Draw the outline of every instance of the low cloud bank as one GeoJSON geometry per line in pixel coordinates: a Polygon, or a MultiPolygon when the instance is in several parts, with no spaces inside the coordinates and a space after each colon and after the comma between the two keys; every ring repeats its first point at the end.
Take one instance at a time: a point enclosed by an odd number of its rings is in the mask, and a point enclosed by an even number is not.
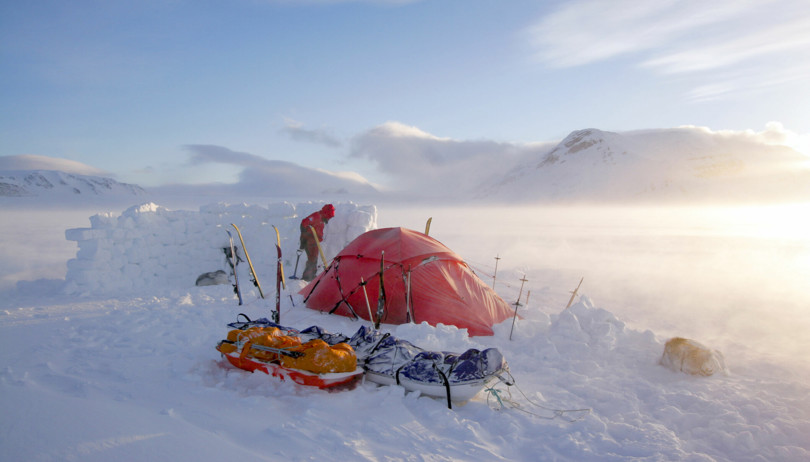
{"type": "MultiPolygon", "coordinates": [[[[289,119],[284,130],[294,141],[331,147],[348,171],[338,172],[302,165],[298,161],[277,160],[212,144],[191,144],[184,146],[189,155],[188,161],[177,170],[213,169],[237,173],[233,181],[167,184],[149,189],[157,193],[214,197],[293,197],[331,200],[335,195],[354,201],[386,197],[391,199],[464,201],[488,197],[511,201],[566,199],[563,182],[586,197],[601,197],[610,192],[598,190],[603,178],[609,178],[631,185],[634,173],[641,169],[645,178],[661,176],[677,167],[689,173],[696,159],[707,159],[714,173],[727,171],[729,166],[737,166],[758,175],[789,175],[787,182],[763,179],[768,189],[777,190],[787,183],[802,183],[810,170],[810,136],[788,130],[778,122],[769,122],[762,131],[713,130],[705,127],[685,126],[668,129],[651,129],[615,133],[607,132],[599,152],[612,152],[614,157],[610,163],[587,151],[561,158],[555,169],[537,170],[551,152],[565,150],[565,141],[527,143],[479,139],[473,140],[442,137],[400,122],[390,121],[343,140],[330,134],[327,129],[312,129],[289,119]],[[516,178],[522,178],[517,188],[503,188],[516,178]],[[644,160],[643,164],[629,162],[630,157],[644,160]],[[574,160],[582,165],[573,168],[574,160]]],[[[109,175],[98,169],[72,160],[26,155],[0,157],[0,170],[57,170],[88,175],[109,175]]],[[[689,189],[688,185],[668,177],[660,180],[671,189],[689,189]]],[[[724,178],[731,189],[741,189],[735,178],[724,178]]],[[[178,172],[176,178],[188,177],[178,172]]]]}
{"type": "Polygon", "coordinates": [[[304,167],[292,162],[268,159],[249,153],[234,151],[222,146],[212,145],[187,145],[186,148],[191,154],[188,165],[197,166],[208,164],[232,165],[242,168],[238,182],[231,184],[220,183],[214,184],[179,185],[168,185],[154,189],[161,192],[168,192],[194,194],[236,194],[240,195],[285,197],[296,196],[343,195],[375,195],[377,191],[373,185],[358,175],[338,173],[304,167]]]}
{"type": "Polygon", "coordinates": [[[396,122],[388,122],[360,134],[352,139],[349,152],[350,157],[368,160],[377,166],[378,170],[392,178],[391,189],[423,196],[461,196],[470,191],[491,177],[504,174],[517,163],[531,157],[541,155],[551,148],[556,143],[541,143],[527,144],[500,142],[489,140],[457,140],[435,136],[416,127],[396,122]]]}
{"type": "Polygon", "coordinates": [[[27,170],[51,170],[82,175],[99,176],[113,176],[112,174],[103,170],[73,160],[36,155],[27,154],[25,155],[0,156],[0,171],[27,170]]]}

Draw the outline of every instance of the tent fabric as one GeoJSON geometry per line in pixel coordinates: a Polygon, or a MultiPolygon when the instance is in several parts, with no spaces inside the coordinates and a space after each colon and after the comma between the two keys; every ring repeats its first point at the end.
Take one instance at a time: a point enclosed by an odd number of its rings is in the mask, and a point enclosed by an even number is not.
{"type": "Polygon", "coordinates": [[[427,322],[432,325],[443,324],[466,328],[471,336],[493,335],[492,326],[511,317],[512,309],[507,303],[477,277],[461,257],[438,241],[420,232],[398,227],[372,230],[356,238],[334,258],[327,270],[301,290],[307,307],[316,310],[369,320],[369,311],[361,280],[366,281],[365,290],[375,320],[380,287],[379,273],[382,259],[384,271],[385,308],[382,322],[392,324],[427,322]],[[410,276],[410,311],[406,302],[408,273],[410,276]]]}

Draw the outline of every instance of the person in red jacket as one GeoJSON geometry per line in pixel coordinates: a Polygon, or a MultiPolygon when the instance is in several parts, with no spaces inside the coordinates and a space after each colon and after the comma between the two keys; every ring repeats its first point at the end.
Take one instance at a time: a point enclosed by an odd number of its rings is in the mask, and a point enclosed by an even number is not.
{"type": "Polygon", "coordinates": [[[317,271],[318,245],[309,226],[314,227],[318,241],[323,241],[324,226],[335,214],[335,207],[331,204],[327,204],[320,210],[311,214],[302,220],[300,227],[300,248],[306,252],[307,260],[303,274],[302,279],[306,281],[311,281],[315,278],[317,271]]]}

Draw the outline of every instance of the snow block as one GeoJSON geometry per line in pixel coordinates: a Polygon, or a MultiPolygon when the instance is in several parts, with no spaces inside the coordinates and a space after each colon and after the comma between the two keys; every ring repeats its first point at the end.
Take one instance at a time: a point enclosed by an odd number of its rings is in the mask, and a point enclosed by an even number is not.
{"type": "Polygon", "coordinates": [[[165,208],[161,207],[154,203],[151,202],[140,205],[131,207],[124,211],[122,214],[123,217],[134,216],[144,213],[155,213],[161,210],[166,210],[165,208]]]}
{"type": "Polygon", "coordinates": [[[102,238],[106,237],[106,231],[102,229],[82,228],[75,228],[71,229],[66,229],[65,234],[66,240],[75,241],[85,241],[89,240],[102,238]]]}
{"type": "Polygon", "coordinates": [[[283,219],[294,218],[296,215],[296,209],[294,205],[288,202],[283,202],[281,203],[269,204],[267,208],[270,216],[274,218],[279,218],[283,219]]]}
{"type": "Polygon", "coordinates": [[[108,213],[103,213],[94,215],[90,217],[91,227],[97,229],[106,228],[110,228],[114,227],[117,219],[112,213],[106,212],[108,213]]]}
{"type": "MultiPolygon", "coordinates": [[[[85,295],[149,289],[157,291],[193,285],[200,273],[227,270],[223,249],[228,245],[227,230],[232,232],[240,254],[242,246],[231,223],[240,227],[257,273],[269,283],[276,271],[275,226],[279,231],[284,265],[294,264],[299,241],[301,219],[321,208],[325,203],[308,202],[295,205],[286,201],[265,206],[218,203],[201,206],[198,211],[171,210],[150,202],[127,209],[119,215],[108,212],[90,217],[91,228],[78,228],[65,230],[65,239],[78,242],[77,257],[69,262],[64,291],[69,294],[85,295]]],[[[362,206],[350,202],[334,204],[337,212],[325,229],[324,252],[329,260],[357,236],[376,227],[377,210],[375,206],[362,206]]]]}

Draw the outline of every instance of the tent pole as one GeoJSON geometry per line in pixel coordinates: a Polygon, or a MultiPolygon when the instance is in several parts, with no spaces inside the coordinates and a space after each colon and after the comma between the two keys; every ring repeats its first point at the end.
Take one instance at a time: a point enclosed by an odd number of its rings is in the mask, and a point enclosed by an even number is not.
{"type": "Polygon", "coordinates": [[[568,309],[572,304],[584,279],[582,276],[581,280],[578,285],[574,291],[570,292],[572,294],[567,305],[565,309],[568,309]]]}
{"type": "Polygon", "coordinates": [[[496,277],[497,275],[498,263],[500,259],[499,255],[497,253],[495,259],[496,260],[494,273],[493,276],[493,281],[492,285],[493,291],[495,288],[496,277]]]}
{"type": "Polygon", "coordinates": [[[405,309],[408,314],[408,321],[413,324],[417,322],[413,317],[413,308],[411,305],[411,265],[408,265],[408,274],[405,285],[405,309]]]}
{"type": "Polygon", "coordinates": [[[524,277],[520,280],[522,281],[521,286],[517,300],[515,303],[515,311],[514,313],[512,327],[510,331],[510,335],[509,339],[512,340],[512,334],[514,330],[515,322],[517,315],[518,308],[520,305],[520,300],[522,296],[522,292],[524,285],[527,280],[524,274],[524,277]]]}

